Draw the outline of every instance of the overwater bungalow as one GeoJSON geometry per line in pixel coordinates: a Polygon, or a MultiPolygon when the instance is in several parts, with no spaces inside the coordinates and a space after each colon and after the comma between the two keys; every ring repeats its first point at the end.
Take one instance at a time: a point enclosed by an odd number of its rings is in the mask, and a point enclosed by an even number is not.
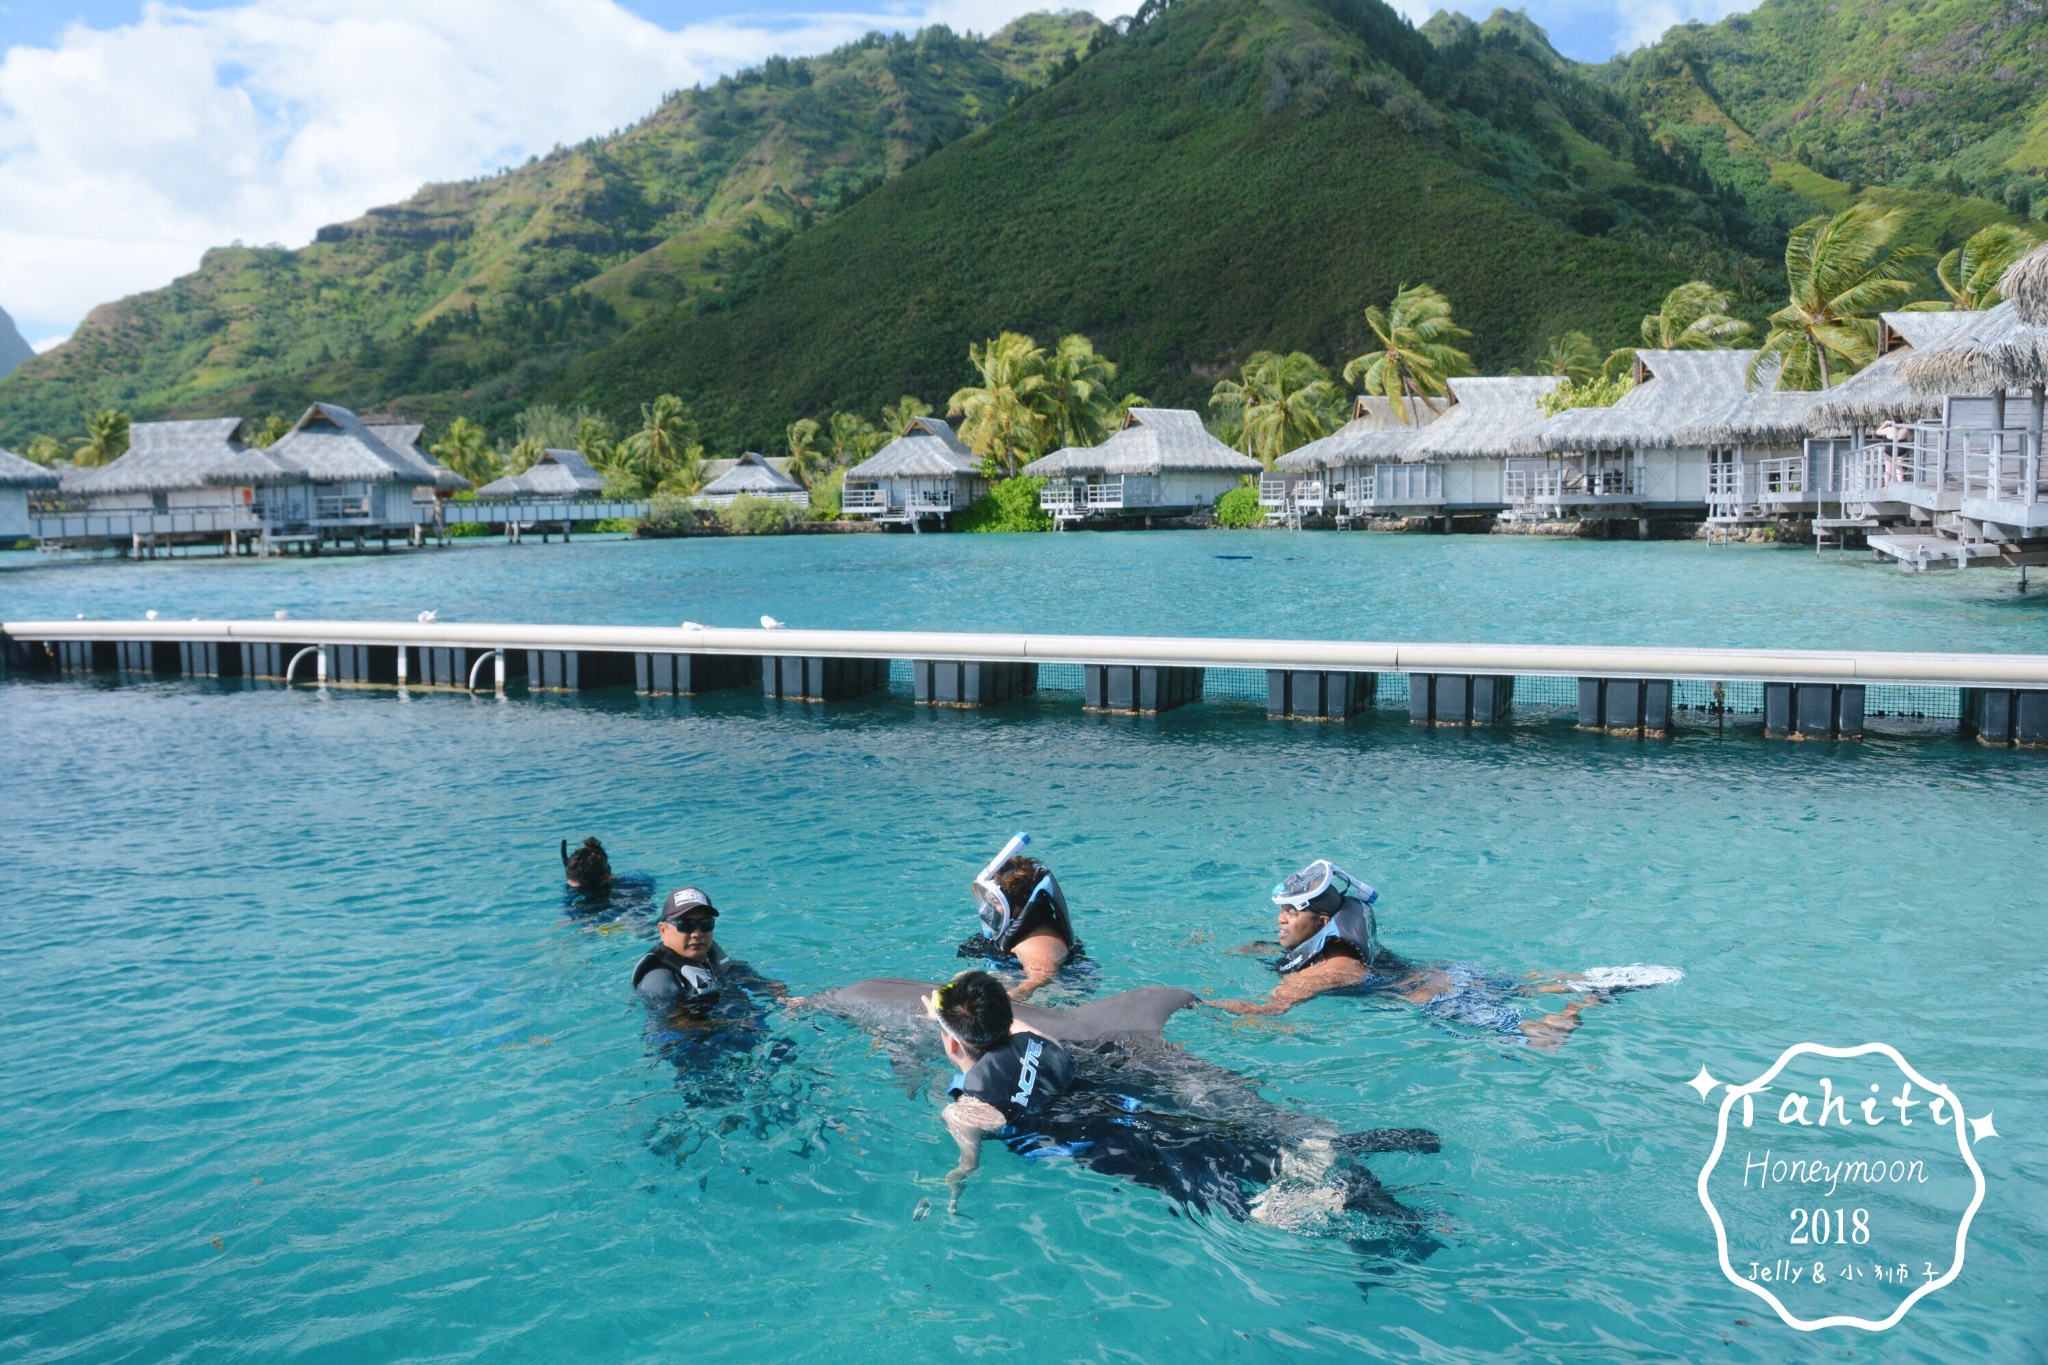
{"type": "Polygon", "coordinates": [[[29,519],[29,497],[32,492],[41,493],[54,492],[60,485],[60,475],[0,447],[0,539],[30,537],[36,532],[29,519]]]}
{"type": "Polygon", "coordinates": [[[809,495],[804,486],[755,452],[745,452],[707,482],[697,496],[699,501],[708,506],[726,506],[742,495],[809,507],[809,495]]]}
{"type": "Polygon", "coordinates": [[[1919,468],[1911,458],[1911,425],[1942,417],[1942,396],[1918,393],[1906,379],[1901,366],[1916,353],[1941,345],[1977,315],[1966,311],[1913,311],[1880,314],[1878,355],[1870,365],[1819,395],[1808,416],[1809,435],[1804,445],[1808,481],[1819,499],[1837,503],[1837,516],[1817,518],[1817,529],[1872,529],[1901,523],[1931,525],[1937,514],[1953,512],[1960,506],[1960,471],[1944,470],[1937,453],[1927,466],[1919,468]]]}
{"type": "Polygon", "coordinates": [[[1121,429],[1098,446],[1067,448],[1025,465],[1022,474],[1049,480],[1040,491],[1040,505],[1060,526],[1087,520],[1120,520],[1196,516],[1246,478],[1264,473],[1262,463],[1230,449],[1206,430],[1198,414],[1189,410],[1131,408],[1121,429]]]}
{"type": "Polygon", "coordinates": [[[1677,450],[1705,448],[1708,453],[1707,519],[1710,525],[1730,526],[1755,522],[1809,520],[1823,513],[1823,499],[1833,499],[1839,480],[1830,462],[1816,461],[1811,478],[1806,443],[1811,411],[1823,395],[1812,391],[1765,389],[1743,394],[1726,408],[1678,429],[1677,450]]]}
{"type": "Polygon", "coordinates": [[[1716,489],[1733,487],[1735,454],[1731,448],[1711,449],[1686,437],[1749,393],[1747,372],[1756,350],[1643,350],[1635,354],[1635,386],[1611,407],[1570,409],[1558,414],[1544,430],[1542,444],[1549,458],[1541,462],[1518,462],[1509,471],[1509,500],[1518,518],[1533,519],[1562,517],[1635,518],[1645,530],[1652,517],[1705,519],[1716,489]]]}
{"type": "Polygon", "coordinates": [[[533,498],[553,500],[568,500],[599,496],[603,490],[604,480],[579,451],[547,447],[527,470],[497,478],[477,489],[477,499],[485,501],[510,501],[533,498]]]}
{"type": "Polygon", "coordinates": [[[1542,455],[1541,435],[1546,420],[1538,403],[1563,380],[1552,376],[1458,377],[1448,381],[1454,406],[1415,438],[1402,454],[1410,486],[1397,492],[1413,500],[1404,504],[1419,515],[1494,514],[1509,508],[1510,467],[1542,455]]]}
{"type": "Polygon", "coordinates": [[[265,451],[247,447],[241,442],[242,419],[228,418],[131,423],[128,450],[106,465],[63,469],[56,516],[44,519],[43,531],[51,542],[79,547],[126,543],[133,548],[255,537],[266,532],[270,503],[305,485],[305,477],[280,465],[265,451]]]}
{"type": "Polygon", "coordinates": [[[886,524],[910,525],[914,530],[925,519],[943,524],[957,511],[963,511],[988,489],[978,460],[944,419],[926,416],[909,419],[897,437],[874,455],[847,470],[841,493],[842,513],[886,524]]]}
{"type": "Polygon", "coordinates": [[[437,475],[417,458],[386,446],[352,411],[330,403],[315,403],[265,454],[288,473],[302,477],[296,482],[268,490],[258,500],[275,541],[281,532],[318,541],[352,533],[359,542],[366,536],[409,535],[421,519],[415,494],[437,487],[437,475]]]}
{"type": "Polygon", "coordinates": [[[365,427],[389,448],[402,457],[415,460],[434,474],[433,495],[444,498],[472,488],[470,480],[449,468],[421,447],[418,442],[425,426],[388,415],[362,417],[365,427]]]}
{"type": "Polygon", "coordinates": [[[2048,563],[2048,475],[2042,468],[2041,441],[2048,376],[2048,248],[2037,248],[2009,269],[2000,284],[2006,300],[1992,309],[1970,314],[1945,340],[1915,353],[1899,364],[1900,374],[1917,394],[1940,398],[1939,418],[1915,421],[1902,434],[1902,465],[1911,471],[1912,487],[1937,494],[1924,534],[1871,535],[1872,550],[1912,568],[1983,562],[2015,567],[2048,563]]]}
{"type": "Polygon", "coordinates": [[[1260,502],[1269,520],[1299,527],[1304,518],[1330,516],[1339,529],[1347,529],[1353,519],[1380,514],[1399,515],[1423,507],[1440,511],[1442,491],[1441,467],[1425,463],[1406,463],[1405,456],[1422,430],[1452,408],[1456,399],[1407,399],[1398,414],[1390,400],[1380,395],[1358,395],[1351,420],[1333,434],[1308,443],[1275,460],[1274,472],[1260,478],[1260,502]]]}

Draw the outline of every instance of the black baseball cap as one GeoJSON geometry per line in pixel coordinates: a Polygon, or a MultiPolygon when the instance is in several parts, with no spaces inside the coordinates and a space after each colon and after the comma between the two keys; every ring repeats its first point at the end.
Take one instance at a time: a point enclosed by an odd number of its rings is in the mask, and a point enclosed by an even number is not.
{"type": "Polygon", "coordinates": [[[696,887],[683,887],[672,892],[667,898],[660,916],[662,922],[677,923],[687,916],[695,916],[717,918],[719,913],[705,893],[696,887]]]}

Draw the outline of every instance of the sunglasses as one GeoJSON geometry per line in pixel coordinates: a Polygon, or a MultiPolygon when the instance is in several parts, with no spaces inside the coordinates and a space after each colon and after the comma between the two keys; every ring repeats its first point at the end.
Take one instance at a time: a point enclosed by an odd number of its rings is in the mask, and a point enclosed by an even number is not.
{"type": "Polygon", "coordinates": [[[710,933],[714,927],[714,920],[709,917],[691,917],[676,921],[665,922],[680,933],[687,934],[700,931],[710,933]]]}

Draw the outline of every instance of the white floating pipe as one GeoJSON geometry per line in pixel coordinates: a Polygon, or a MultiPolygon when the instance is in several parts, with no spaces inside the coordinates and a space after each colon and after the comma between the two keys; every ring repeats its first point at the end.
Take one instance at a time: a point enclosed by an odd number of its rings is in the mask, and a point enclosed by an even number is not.
{"type": "Polygon", "coordinates": [[[333,643],[406,646],[869,658],[1623,678],[1689,678],[1737,681],[1836,682],[1947,686],[2048,687],[2048,655],[1279,640],[1252,639],[746,629],[453,623],[272,621],[73,621],[0,623],[0,632],[20,640],[235,640],[293,643],[313,634],[333,643]]]}

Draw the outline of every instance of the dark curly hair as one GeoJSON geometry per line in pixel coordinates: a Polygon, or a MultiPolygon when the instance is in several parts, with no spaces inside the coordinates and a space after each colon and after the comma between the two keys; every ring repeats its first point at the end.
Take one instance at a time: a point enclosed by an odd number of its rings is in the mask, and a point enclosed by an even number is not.
{"type": "Polygon", "coordinates": [[[573,853],[569,852],[566,839],[561,844],[566,878],[571,885],[584,892],[599,892],[607,889],[614,879],[607,854],[597,837],[587,837],[573,853]]]}
{"type": "Polygon", "coordinates": [[[1035,859],[1019,855],[1013,857],[996,872],[995,880],[1013,914],[1022,910],[1032,892],[1048,872],[1047,868],[1035,859]]]}

